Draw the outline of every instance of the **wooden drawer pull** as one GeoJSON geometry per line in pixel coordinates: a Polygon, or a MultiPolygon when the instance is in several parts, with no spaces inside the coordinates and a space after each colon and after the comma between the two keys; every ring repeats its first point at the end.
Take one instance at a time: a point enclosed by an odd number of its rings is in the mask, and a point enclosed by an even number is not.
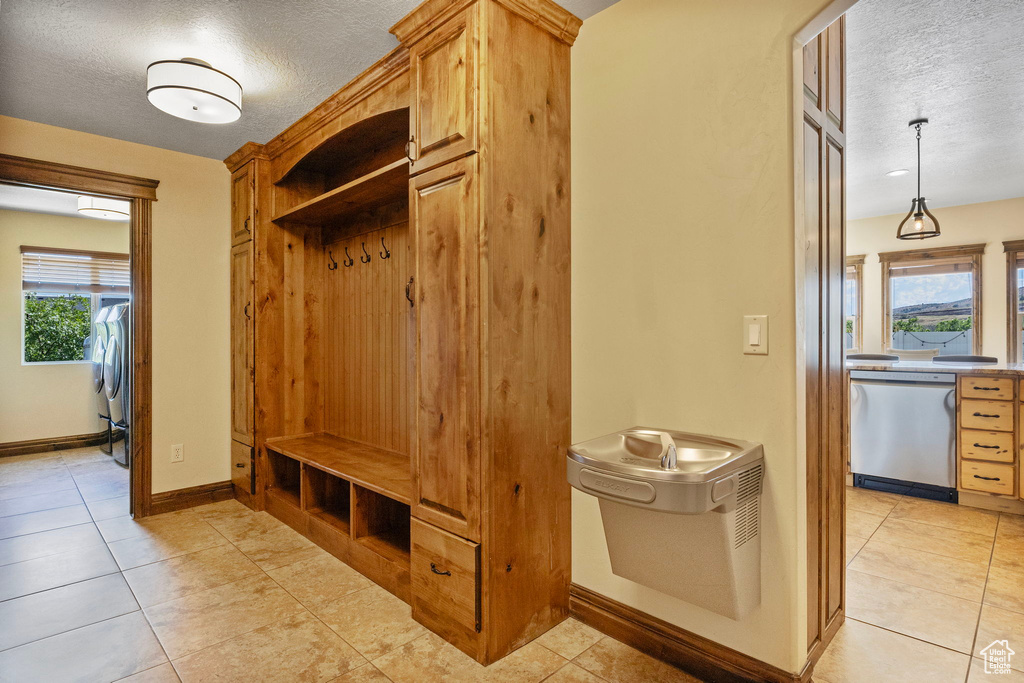
{"type": "Polygon", "coordinates": [[[990,481],[1000,481],[1000,477],[987,477],[975,474],[974,477],[975,478],[990,481]]]}
{"type": "Polygon", "coordinates": [[[990,418],[997,418],[1002,417],[998,414],[984,414],[979,412],[975,412],[974,411],[973,416],[977,417],[990,418]]]}
{"type": "Polygon", "coordinates": [[[985,445],[978,443],[974,443],[973,446],[978,448],[993,449],[998,449],[999,447],[1000,446],[994,445],[985,445]]]}
{"type": "Polygon", "coordinates": [[[451,571],[442,571],[437,568],[435,563],[431,563],[430,566],[432,572],[438,575],[447,576],[451,576],[451,571]]]}

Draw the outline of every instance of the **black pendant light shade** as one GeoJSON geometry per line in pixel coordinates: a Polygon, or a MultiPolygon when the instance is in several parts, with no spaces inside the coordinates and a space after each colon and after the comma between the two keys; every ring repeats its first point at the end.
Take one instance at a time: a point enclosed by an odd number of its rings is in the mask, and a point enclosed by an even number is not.
{"type": "Polygon", "coordinates": [[[918,178],[917,197],[913,199],[911,209],[898,227],[896,237],[902,240],[914,240],[936,237],[941,234],[939,223],[932,213],[927,208],[925,199],[921,194],[920,182],[921,170],[920,151],[921,127],[929,121],[925,118],[912,120],[909,125],[915,127],[917,132],[918,178]]]}

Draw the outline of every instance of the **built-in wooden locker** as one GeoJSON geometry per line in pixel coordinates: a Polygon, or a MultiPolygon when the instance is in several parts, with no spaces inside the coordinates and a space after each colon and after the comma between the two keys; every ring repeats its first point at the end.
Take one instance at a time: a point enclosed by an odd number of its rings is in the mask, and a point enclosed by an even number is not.
{"type": "Polygon", "coordinates": [[[253,244],[251,240],[232,246],[230,269],[231,295],[230,314],[232,403],[231,408],[231,435],[233,440],[249,446],[253,446],[253,397],[254,393],[253,304],[253,244]]]}

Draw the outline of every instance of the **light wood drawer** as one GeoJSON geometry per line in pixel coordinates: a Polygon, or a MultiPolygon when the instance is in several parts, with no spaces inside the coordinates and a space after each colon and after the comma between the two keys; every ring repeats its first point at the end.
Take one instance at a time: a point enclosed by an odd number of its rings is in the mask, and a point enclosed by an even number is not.
{"type": "Polygon", "coordinates": [[[411,577],[412,611],[415,619],[444,635],[454,638],[457,645],[465,646],[477,636],[480,623],[480,545],[413,518],[411,522],[411,577]]]}
{"type": "Polygon", "coordinates": [[[963,460],[961,464],[961,488],[965,489],[1012,496],[1014,492],[1014,486],[1015,468],[1010,465],[1001,465],[963,460]]]}
{"type": "Polygon", "coordinates": [[[1013,400],[1014,396],[1014,378],[1001,378],[982,376],[966,376],[961,378],[961,397],[966,399],[1013,400]]]}
{"type": "Polygon", "coordinates": [[[960,430],[960,438],[961,458],[1009,463],[1014,463],[1014,441],[1012,432],[1002,432],[971,430],[960,430]]]}
{"type": "Polygon", "coordinates": [[[975,400],[963,399],[961,402],[960,419],[961,428],[1012,432],[1014,427],[1013,404],[1008,402],[991,400],[975,400]]]}

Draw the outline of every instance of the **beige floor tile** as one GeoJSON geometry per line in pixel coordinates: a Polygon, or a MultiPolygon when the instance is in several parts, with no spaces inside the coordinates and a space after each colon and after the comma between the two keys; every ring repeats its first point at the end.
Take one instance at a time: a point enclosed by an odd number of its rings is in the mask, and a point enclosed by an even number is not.
{"type": "Polygon", "coordinates": [[[846,487],[846,505],[848,509],[854,509],[885,517],[903,497],[899,495],[862,488],[846,487]]]}
{"type": "Polygon", "coordinates": [[[179,677],[170,663],[166,663],[156,667],[151,668],[120,680],[115,683],[180,683],[179,677]]]}
{"type": "Polygon", "coordinates": [[[823,680],[832,683],[876,683],[891,682],[963,683],[967,675],[969,656],[848,618],[815,666],[814,681],[823,680]]]}
{"type": "Polygon", "coordinates": [[[988,568],[986,564],[951,558],[883,543],[873,539],[868,541],[848,568],[854,570],[973,601],[980,602],[985,589],[985,583],[988,568]]]}
{"type": "Polygon", "coordinates": [[[990,568],[984,599],[985,605],[991,605],[1024,614],[1024,570],[1013,566],[1005,566],[995,561],[990,568]]]}
{"type": "Polygon", "coordinates": [[[994,537],[999,514],[952,504],[909,497],[904,497],[890,513],[890,517],[934,525],[994,537]]]}
{"type": "Polygon", "coordinates": [[[43,495],[56,491],[67,490],[76,488],[73,478],[69,475],[50,481],[45,481],[28,484],[22,483],[0,484],[0,501],[4,501],[18,498],[43,495]]]}
{"type": "Polygon", "coordinates": [[[267,576],[259,575],[145,608],[146,615],[169,657],[173,660],[211,646],[260,627],[279,621],[302,611],[303,607],[267,576]]]}
{"type": "Polygon", "coordinates": [[[94,521],[100,521],[117,517],[122,517],[130,514],[129,505],[129,496],[121,496],[121,497],[89,502],[87,506],[91,513],[94,521]]]}
{"type": "Polygon", "coordinates": [[[568,663],[545,680],[546,683],[603,683],[603,679],[600,678],[573,663],[568,663]]]}
{"type": "Polygon", "coordinates": [[[0,653],[0,681],[36,681],[50,683],[77,681],[113,681],[160,664],[167,659],[141,612],[134,612],[30,643],[0,653]]]}
{"type": "Polygon", "coordinates": [[[973,658],[971,663],[968,683],[993,683],[997,681],[1000,683],[1024,683],[1024,673],[1013,669],[1007,674],[1002,673],[994,674],[985,672],[985,664],[983,660],[979,658],[973,658]]]}
{"type": "Polygon", "coordinates": [[[343,596],[373,585],[371,581],[330,554],[324,553],[313,558],[266,571],[270,576],[305,606],[312,610],[319,609],[343,596]]]}
{"type": "Polygon", "coordinates": [[[262,573],[260,569],[233,546],[226,544],[126,570],[124,576],[142,607],[147,607],[243,579],[250,576],[262,573]]]}
{"type": "Polygon", "coordinates": [[[607,636],[573,660],[575,664],[611,683],[639,683],[649,681],[658,681],[666,683],[699,683],[698,679],[668,664],[655,659],[607,636]]]}
{"type": "Polygon", "coordinates": [[[0,518],[0,539],[24,535],[92,522],[92,518],[84,504],[77,505],[34,512],[0,518]]]}
{"type": "Polygon", "coordinates": [[[5,500],[0,500],[0,518],[12,515],[19,515],[27,513],[83,504],[77,489],[66,489],[36,495],[5,500]]]}
{"type": "Polygon", "coordinates": [[[0,601],[22,596],[109,574],[117,573],[119,568],[105,545],[91,545],[23,562],[0,566],[0,601]]]}
{"type": "Polygon", "coordinates": [[[158,522],[146,522],[145,532],[141,535],[109,543],[109,548],[122,569],[127,569],[230,543],[212,527],[201,520],[182,515],[178,519],[164,520],[158,522]]]}
{"type": "Polygon", "coordinates": [[[987,535],[953,529],[890,517],[884,521],[872,537],[872,540],[940,555],[983,563],[988,563],[992,552],[993,540],[987,535]]]}
{"type": "Polygon", "coordinates": [[[869,513],[854,509],[848,509],[846,512],[846,527],[847,535],[864,538],[869,538],[881,524],[885,518],[884,516],[869,513]]]}
{"type": "Polygon", "coordinates": [[[603,634],[578,620],[570,617],[554,627],[535,640],[538,643],[567,659],[573,659],[590,647],[603,637],[603,634]]]}
{"type": "MultiPolygon", "coordinates": [[[[996,640],[1009,640],[1011,647],[1024,644],[1024,614],[1010,611],[989,605],[985,605],[982,610],[975,641],[974,656],[982,657],[981,650],[996,640]]],[[[1018,656],[1011,659],[1011,667],[1024,672],[1024,650],[1018,656]]]]}
{"type": "Polygon", "coordinates": [[[981,604],[937,592],[851,570],[847,574],[846,594],[847,616],[851,618],[964,653],[970,655],[981,604]]]}
{"type": "Polygon", "coordinates": [[[375,667],[371,664],[366,664],[336,679],[331,683],[391,683],[387,677],[375,667]]]}
{"type": "Polygon", "coordinates": [[[326,554],[327,553],[307,539],[290,528],[282,526],[278,529],[254,536],[249,537],[236,543],[236,547],[244,553],[262,569],[266,571],[326,554]]]}
{"type": "Polygon", "coordinates": [[[0,540],[0,565],[24,561],[64,552],[71,549],[95,545],[103,545],[103,539],[93,523],[79,525],[0,540]]]}
{"type": "Polygon", "coordinates": [[[186,529],[211,528],[206,522],[192,514],[189,509],[167,513],[136,520],[129,516],[127,510],[121,515],[96,522],[97,526],[107,543],[132,538],[159,535],[167,536],[185,532],[186,529]]]}
{"type": "Polygon", "coordinates": [[[272,531],[287,528],[284,524],[265,512],[254,512],[237,501],[232,500],[208,505],[193,509],[195,514],[209,523],[233,543],[238,543],[244,540],[272,531]],[[234,503],[229,506],[223,503],[234,503]]]}
{"type": "Polygon", "coordinates": [[[374,585],[346,596],[312,611],[323,621],[368,659],[374,659],[426,633],[426,629],[411,618],[411,607],[379,586],[374,585]]]}
{"type": "Polygon", "coordinates": [[[122,481],[115,481],[101,480],[82,482],[76,479],[76,485],[83,498],[87,502],[92,502],[125,496],[129,494],[129,483],[126,473],[122,481]]]}
{"type": "Polygon", "coordinates": [[[74,480],[67,468],[62,466],[48,468],[0,469],[0,487],[7,488],[17,486],[33,487],[44,486],[50,487],[54,490],[65,490],[69,482],[74,485],[74,480]]]}
{"type": "Polygon", "coordinates": [[[284,620],[260,628],[174,661],[174,667],[184,683],[210,681],[242,683],[253,680],[255,673],[261,681],[287,683],[298,681],[314,683],[330,681],[349,671],[366,664],[366,660],[329,628],[308,612],[304,611],[284,620]]]}
{"type": "Polygon", "coordinates": [[[483,666],[435,634],[428,633],[375,660],[373,664],[395,683],[419,683],[423,681],[440,681],[453,682],[470,681],[512,683],[527,683],[543,680],[566,664],[566,660],[536,643],[529,643],[487,667],[483,666]]]}
{"type": "Polygon", "coordinates": [[[0,603],[0,650],[14,647],[138,610],[138,606],[129,588],[120,574],[112,574],[13,599],[0,603]]]}
{"type": "Polygon", "coordinates": [[[1017,535],[1024,535],[1024,515],[1021,515],[1009,513],[1000,513],[1000,528],[1017,535]]]}
{"type": "Polygon", "coordinates": [[[845,547],[846,564],[849,565],[850,563],[867,542],[866,538],[849,535],[846,536],[846,549],[845,547]]]}
{"type": "Polygon", "coordinates": [[[1020,528],[1017,524],[1008,521],[1008,515],[1002,515],[997,533],[993,553],[993,563],[1006,567],[1016,567],[1024,571],[1024,528],[1020,528]]]}

